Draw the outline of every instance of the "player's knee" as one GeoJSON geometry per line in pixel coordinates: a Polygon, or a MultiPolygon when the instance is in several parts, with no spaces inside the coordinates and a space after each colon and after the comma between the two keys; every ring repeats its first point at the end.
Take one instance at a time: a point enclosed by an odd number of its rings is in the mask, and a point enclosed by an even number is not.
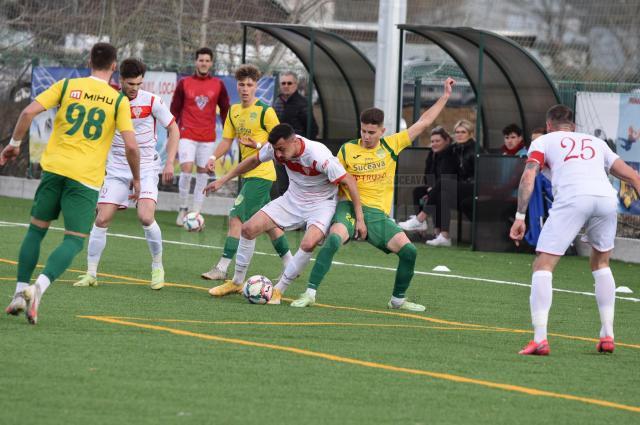
{"type": "Polygon", "coordinates": [[[140,222],[143,226],[150,226],[155,220],[154,215],[152,214],[146,213],[142,213],[138,212],[138,218],[140,222]]]}
{"type": "Polygon", "coordinates": [[[407,243],[402,247],[398,253],[398,255],[400,259],[408,262],[415,263],[417,256],[417,250],[414,244],[412,243],[407,243]]]}
{"type": "Polygon", "coordinates": [[[258,227],[253,224],[249,221],[250,222],[243,223],[241,229],[241,236],[245,239],[250,239],[250,240],[254,239],[258,236],[257,231],[258,233],[258,227]]]}
{"type": "Polygon", "coordinates": [[[318,242],[317,241],[307,240],[303,240],[298,248],[305,252],[312,252],[315,248],[316,247],[318,242]]]}
{"type": "Polygon", "coordinates": [[[95,226],[98,227],[102,228],[106,228],[109,226],[111,219],[112,218],[105,215],[102,215],[98,214],[95,221],[95,226]]]}

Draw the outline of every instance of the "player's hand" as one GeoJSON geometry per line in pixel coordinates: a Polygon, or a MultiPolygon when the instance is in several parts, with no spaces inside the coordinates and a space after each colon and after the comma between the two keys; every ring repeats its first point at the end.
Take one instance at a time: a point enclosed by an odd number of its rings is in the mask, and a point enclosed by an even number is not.
{"type": "Polygon", "coordinates": [[[164,184],[168,184],[172,183],[174,176],[174,165],[168,161],[167,162],[162,173],[162,177],[164,184]]]}
{"type": "Polygon", "coordinates": [[[257,142],[250,137],[249,136],[246,136],[238,138],[239,143],[250,148],[257,149],[258,147],[258,142],[257,142]]]}
{"type": "Polygon", "coordinates": [[[215,160],[213,160],[210,158],[207,163],[206,165],[206,169],[211,172],[214,172],[215,174],[215,160]]]}
{"type": "Polygon", "coordinates": [[[221,180],[217,180],[210,183],[204,188],[203,193],[207,196],[211,193],[213,193],[217,191],[223,186],[223,182],[221,180]]]}
{"type": "Polygon", "coordinates": [[[449,77],[445,80],[444,87],[444,96],[449,97],[452,93],[453,86],[457,83],[456,82],[453,78],[449,77]]]}
{"type": "Polygon", "coordinates": [[[135,179],[131,181],[131,188],[133,192],[133,193],[129,195],[128,199],[133,201],[137,201],[140,195],[141,188],[139,179],[137,180],[136,181],[135,179]]]}
{"type": "Polygon", "coordinates": [[[354,238],[357,240],[365,240],[367,236],[367,228],[364,222],[364,220],[356,220],[355,227],[355,231],[354,238]]]}
{"type": "Polygon", "coordinates": [[[20,148],[15,146],[7,145],[2,151],[0,155],[0,166],[1,166],[5,165],[8,161],[12,160],[19,155],[20,151],[20,148]]]}
{"type": "Polygon", "coordinates": [[[525,234],[526,228],[526,223],[522,220],[516,219],[513,224],[510,230],[510,237],[514,242],[516,246],[519,246],[520,242],[523,238],[525,234]]]}

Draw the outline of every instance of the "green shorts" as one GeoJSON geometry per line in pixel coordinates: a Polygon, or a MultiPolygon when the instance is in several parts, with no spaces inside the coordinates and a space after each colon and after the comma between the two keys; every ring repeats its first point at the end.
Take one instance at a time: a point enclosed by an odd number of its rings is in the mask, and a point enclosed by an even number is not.
{"type": "Polygon", "coordinates": [[[74,232],[89,234],[92,228],[95,218],[96,208],[99,192],[88,187],[73,179],[49,172],[43,171],[41,181],[37,189],[31,211],[31,216],[37,219],[49,222],[57,219],[62,210],[65,229],[74,232]]]}
{"type": "Polygon", "coordinates": [[[243,223],[247,221],[264,206],[271,201],[270,193],[273,182],[265,179],[253,177],[244,179],[241,190],[236,199],[233,208],[230,210],[229,217],[238,217],[243,223]]]}
{"type": "MultiPolygon", "coordinates": [[[[381,210],[374,208],[363,206],[363,211],[365,223],[367,230],[367,241],[374,246],[386,253],[390,253],[387,247],[388,242],[398,233],[403,231],[396,223],[381,210]]],[[[355,231],[355,212],[351,201],[340,201],[337,205],[335,213],[331,223],[342,223],[346,228],[351,238],[355,231]]]]}

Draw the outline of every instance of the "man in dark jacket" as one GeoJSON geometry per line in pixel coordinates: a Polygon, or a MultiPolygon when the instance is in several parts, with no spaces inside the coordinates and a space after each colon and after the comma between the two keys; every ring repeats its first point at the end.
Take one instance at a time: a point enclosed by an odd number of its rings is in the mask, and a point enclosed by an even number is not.
{"type": "Polygon", "coordinates": [[[280,93],[274,103],[274,108],[280,122],[290,124],[294,129],[295,133],[314,140],[318,137],[318,127],[312,113],[311,116],[311,128],[307,130],[307,99],[298,92],[298,80],[296,74],[288,70],[280,76],[280,93]]]}

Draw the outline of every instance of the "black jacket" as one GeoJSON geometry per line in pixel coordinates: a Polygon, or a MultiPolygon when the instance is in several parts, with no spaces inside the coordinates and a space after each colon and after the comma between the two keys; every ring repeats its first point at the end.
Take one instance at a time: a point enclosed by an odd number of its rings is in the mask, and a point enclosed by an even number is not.
{"type": "Polygon", "coordinates": [[[475,149],[476,141],[472,139],[467,142],[462,144],[457,143],[453,145],[453,150],[458,162],[458,182],[473,182],[475,177],[475,149]]]}
{"type": "Polygon", "coordinates": [[[274,104],[274,108],[280,122],[290,124],[294,129],[297,134],[307,137],[314,140],[318,135],[318,127],[312,113],[311,118],[311,130],[309,134],[307,134],[307,99],[298,92],[297,91],[284,101],[280,96],[277,96],[274,104]]]}
{"type": "Polygon", "coordinates": [[[425,176],[427,188],[433,188],[443,177],[447,177],[455,179],[458,172],[458,160],[453,150],[453,146],[451,145],[439,153],[429,152],[425,164],[425,176]]]}

